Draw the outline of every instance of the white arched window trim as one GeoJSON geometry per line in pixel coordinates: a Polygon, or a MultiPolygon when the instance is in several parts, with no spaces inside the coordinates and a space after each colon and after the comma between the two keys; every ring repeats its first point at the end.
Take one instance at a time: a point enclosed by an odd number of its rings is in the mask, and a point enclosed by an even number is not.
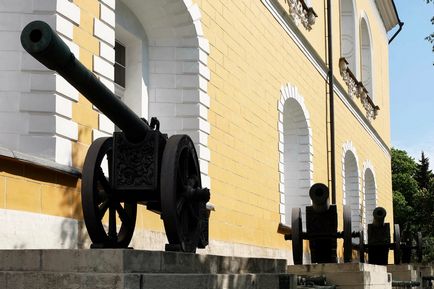
{"type": "Polygon", "coordinates": [[[365,232],[365,237],[367,237],[367,225],[372,222],[373,216],[372,218],[372,213],[373,209],[377,207],[378,201],[377,187],[376,176],[374,168],[370,160],[366,160],[363,164],[363,171],[362,178],[363,176],[362,182],[363,186],[362,190],[363,194],[363,225],[365,232]],[[372,175],[373,179],[373,188],[374,196],[368,196],[369,191],[367,193],[368,188],[366,188],[366,175],[369,170],[372,175]]]}
{"type": "Polygon", "coordinates": [[[354,218],[356,214],[357,215],[362,218],[361,205],[362,207],[361,194],[361,186],[359,168],[359,162],[356,149],[353,145],[352,141],[348,141],[343,144],[342,149],[343,149],[342,156],[342,175],[343,193],[344,191],[343,198],[343,206],[350,202],[347,190],[346,181],[346,171],[347,169],[345,163],[347,154],[350,153],[352,154],[355,160],[356,166],[357,195],[358,199],[357,204],[358,202],[358,208],[351,207],[352,214],[352,218],[353,228],[356,223],[357,225],[362,227],[361,220],[357,220],[354,218]],[[354,213],[357,212],[357,214],[354,213]]]}
{"type": "Polygon", "coordinates": [[[341,36],[340,34],[341,40],[341,56],[344,57],[346,56],[343,53],[343,37],[342,32],[343,34],[342,27],[347,23],[343,23],[342,6],[344,1],[350,1],[353,9],[352,13],[353,37],[353,42],[354,40],[353,47],[354,55],[353,64],[350,65],[350,69],[357,79],[360,79],[361,74],[360,71],[360,52],[358,48],[360,47],[359,38],[360,40],[359,33],[359,20],[357,16],[357,8],[355,0],[340,0],[340,17],[341,25],[340,30],[341,36]]]}
{"type": "MultiPolygon", "coordinates": [[[[309,167],[309,188],[313,183],[313,154],[312,133],[312,129],[310,123],[310,115],[306,106],[302,95],[300,95],[298,90],[296,87],[289,84],[287,84],[281,87],[281,96],[278,102],[278,112],[279,116],[278,123],[279,145],[279,167],[278,165],[280,179],[279,183],[280,201],[280,219],[281,223],[286,224],[289,217],[290,216],[286,216],[285,210],[286,208],[285,187],[285,175],[284,152],[284,126],[283,122],[284,118],[284,108],[285,102],[289,99],[294,99],[300,106],[303,112],[304,116],[306,120],[308,133],[308,145],[309,167]]],[[[305,192],[308,194],[308,191],[305,192]]]]}
{"type": "MultiPolygon", "coordinates": [[[[149,116],[157,116],[161,124],[160,130],[170,135],[177,134],[188,134],[194,142],[199,158],[202,181],[202,185],[210,188],[210,178],[208,174],[208,166],[210,159],[210,151],[208,147],[208,137],[210,133],[210,124],[208,118],[210,99],[208,93],[208,83],[210,79],[210,71],[208,67],[209,43],[203,33],[200,7],[189,0],[180,0],[172,1],[171,9],[161,9],[168,4],[163,1],[151,1],[117,0],[117,4],[123,3],[135,14],[142,26],[147,36],[149,69],[147,77],[149,77],[149,84],[143,83],[139,90],[147,89],[149,102],[148,106],[149,116]]],[[[102,55],[94,57],[102,64],[99,70],[105,83],[114,90],[113,77],[113,56],[111,52],[115,42],[115,25],[113,17],[106,17],[101,13],[101,18],[104,22],[98,19],[94,19],[95,25],[94,33],[100,40],[100,46],[108,48],[100,51],[110,51],[110,57],[102,55]]],[[[110,123],[106,117],[100,116],[98,130],[94,129],[94,139],[110,131],[110,123]]],[[[146,115],[146,103],[140,103],[141,115],[146,115]]],[[[116,13],[115,5],[113,5],[114,12],[116,13]]]]}
{"type": "Polygon", "coordinates": [[[374,61],[374,56],[373,42],[371,28],[368,16],[365,11],[361,11],[359,17],[359,27],[360,51],[360,70],[359,68],[360,75],[359,80],[360,78],[363,84],[365,78],[363,75],[363,47],[364,43],[363,38],[362,23],[364,22],[366,26],[368,36],[369,44],[369,48],[370,58],[369,63],[370,67],[369,71],[370,75],[370,88],[364,84],[366,89],[368,90],[368,93],[374,103],[375,103],[375,97],[374,90],[375,92],[374,61]]]}

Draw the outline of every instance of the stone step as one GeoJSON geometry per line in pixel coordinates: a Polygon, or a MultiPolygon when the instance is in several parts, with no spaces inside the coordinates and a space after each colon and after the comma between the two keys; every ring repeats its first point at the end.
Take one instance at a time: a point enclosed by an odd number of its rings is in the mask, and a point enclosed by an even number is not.
{"type": "Polygon", "coordinates": [[[281,260],[258,258],[246,258],[191,254],[182,253],[120,249],[96,249],[94,250],[0,250],[0,289],[168,289],[205,289],[218,288],[265,289],[294,288],[289,286],[291,280],[296,280],[286,273],[286,260],[281,260]]]}
{"type": "Polygon", "coordinates": [[[248,258],[193,254],[174,252],[167,252],[124,249],[94,249],[92,250],[0,250],[0,271],[23,271],[46,272],[109,273],[171,273],[236,274],[259,273],[286,273],[286,260],[259,258],[248,258]]]}
{"type": "Polygon", "coordinates": [[[384,289],[391,288],[391,276],[388,274],[386,266],[382,266],[362,263],[344,263],[342,264],[323,264],[301,265],[292,265],[287,267],[287,272],[291,274],[313,276],[325,276],[328,283],[335,285],[340,289],[384,289]]]}
{"type": "Polygon", "coordinates": [[[10,271],[6,272],[0,272],[0,288],[9,289],[176,289],[274,289],[284,288],[287,289],[297,288],[287,282],[293,282],[295,277],[284,274],[172,274],[149,274],[127,273],[118,274],[114,273],[76,273],[21,271],[10,271]]]}
{"type": "Polygon", "coordinates": [[[392,274],[392,277],[394,281],[420,281],[417,270],[415,268],[412,264],[403,264],[395,265],[391,264],[393,265],[387,265],[387,271],[392,274]]]}

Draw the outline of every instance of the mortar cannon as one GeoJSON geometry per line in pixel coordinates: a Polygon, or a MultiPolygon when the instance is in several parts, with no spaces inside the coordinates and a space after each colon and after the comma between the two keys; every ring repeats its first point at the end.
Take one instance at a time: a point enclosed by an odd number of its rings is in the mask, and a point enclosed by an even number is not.
{"type": "Polygon", "coordinates": [[[21,42],[25,50],[48,68],[56,71],[111,120],[122,131],[114,133],[112,137],[99,138],[92,143],[85,158],[82,176],[82,189],[81,194],[84,220],[94,248],[121,248],[129,245],[134,231],[138,204],[144,205],[150,210],[161,215],[169,243],[165,250],[193,252],[198,248],[204,248],[208,243],[208,213],[206,205],[211,196],[208,188],[202,188],[199,164],[194,144],[188,135],[179,135],[169,137],[159,131],[159,121],[152,117],[150,124],[139,117],[77,60],[68,47],[46,23],[37,20],[27,25],[22,31],[21,42]]]}
{"type": "Polygon", "coordinates": [[[291,218],[291,227],[279,225],[278,232],[284,234],[286,240],[291,240],[292,244],[293,258],[294,264],[302,264],[303,254],[303,239],[309,240],[312,263],[337,263],[337,257],[336,251],[337,247],[337,238],[344,238],[344,262],[350,262],[352,257],[352,240],[353,236],[351,228],[351,210],[350,206],[345,205],[343,212],[343,231],[338,232],[338,218],[336,205],[329,204],[329,189],[325,184],[317,183],[312,186],[309,191],[309,195],[312,201],[312,206],[306,206],[306,232],[303,232],[301,212],[301,208],[293,208],[291,218]]]}

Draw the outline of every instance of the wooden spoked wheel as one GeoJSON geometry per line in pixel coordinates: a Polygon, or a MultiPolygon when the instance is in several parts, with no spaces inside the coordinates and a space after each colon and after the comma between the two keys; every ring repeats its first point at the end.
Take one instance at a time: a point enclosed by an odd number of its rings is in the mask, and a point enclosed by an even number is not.
{"type": "Polygon", "coordinates": [[[400,228],[398,224],[395,224],[394,227],[394,264],[400,264],[401,262],[401,239],[400,228]]]}
{"type": "Polygon", "coordinates": [[[162,217],[167,237],[170,245],[174,247],[179,246],[178,250],[186,252],[195,252],[200,243],[201,233],[201,224],[202,212],[206,211],[206,203],[209,199],[209,189],[202,189],[201,184],[200,170],[197,155],[192,141],[188,135],[175,135],[170,137],[166,144],[164,151],[162,160],[160,184],[161,190],[161,201],[162,217]]]}
{"type": "Polygon", "coordinates": [[[86,156],[83,168],[82,187],[81,195],[84,220],[90,237],[93,243],[92,247],[111,248],[124,248],[128,246],[132,238],[135,226],[137,210],[137,203],[131,202],[120,202],[119,197],[119,192],[115,192],[111,186],[111,172],[113,141],[112,137],[96,139],[91,145],[86,156]],[[108,226],[103,223],[108,219],[108,226]]]}
{"type": "Polygon", "coordinates": [[[365,263],[365,248],[364,231],[362,230],[360,230],[359,235],[359,247],[358,245],[359,252],[359,262],[361,263],[365,263]]]}
{"type": "Polygon", "coordinates": [[[420,263],[422,263],[422,259],[423,243],[422,234],[421,232],[417,232],[416,245],[416,251],[417,261],[420,263]]]}
{"type": "Polygon", "coordinates": [[[292,243],[293,261],[295,265],[299,265],[303,263],[303,247],[302,226],[301,209],[299,208],[293,208],[292,210],[291,221],[292,230],[291,237],[292,243]]]}
{"type": "Polygon", "coordinates": [[[344,205],[343,210],[343,217],[344,221],[343,228],[344,250],[344,262],[347,263],[347,262],[351,262],[352,258],[352,226],[351,211],[351,207],[348,205],[344,205]]]}

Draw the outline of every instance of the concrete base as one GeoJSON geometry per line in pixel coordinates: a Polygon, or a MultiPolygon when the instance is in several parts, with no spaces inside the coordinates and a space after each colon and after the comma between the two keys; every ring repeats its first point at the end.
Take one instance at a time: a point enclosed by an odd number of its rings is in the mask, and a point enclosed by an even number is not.
{"type": "Polygon", "coordinates": [[[132,250],[124,249],[99,249],[94,250],[0,250],[0,288],[9,289],[108,289],[196,289],[220,288],[277,289],[283,284],[289,284],[292,277],[285,273],[287,264],[286,260],[253,258],[226,257],[211,255],[201,255],[169,252],[132,250]]]}
{"type": "Polygon", "coordinates": [[[336,285],[340,289],[391,289],[391,278],[387,271],[385,266],[381,266],[361,263],[342,263],[340,264],[322,264],[300,265],[292,265],[287,267],[287,272],[291,274],[314,276],[325,276],[329,284],[336,285]]]}
{"type": "Polygon", "coordinates": [[[418,273],[415,268],[412,264],[401,264],[399,265],[387,265],[387,271],[392,274],[392,277],[393,281],[420,281],[418,274],[418,273]]]}

